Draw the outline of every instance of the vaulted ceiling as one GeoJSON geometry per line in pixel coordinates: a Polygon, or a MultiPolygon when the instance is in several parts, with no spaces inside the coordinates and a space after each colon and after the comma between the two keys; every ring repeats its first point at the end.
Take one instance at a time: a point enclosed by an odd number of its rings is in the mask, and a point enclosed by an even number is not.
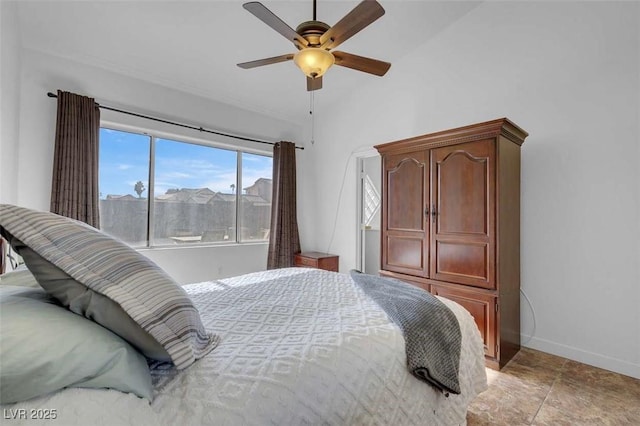
{"type": "MultiPolygon", "coordinates": [[[[242,0],[225,1],[28,1],[19,3],[20,34],[23,47],[84,63],[237,106],[296,122],[308,116],[309,97],[304,76],[291,61],[248,70],[237,68],[236,63],[294,52],[295,48],[287,40],[242,8],[242,0]]],[[[459,19],[476,6],[479,2],[378,0],[387,11],[384,16],[340,46],[342,51],[396,63],[418,46],[428,41],[453,22],[459,19]]],[[[332,67],[324,78],[324,88],[314,95],[322,98],[325,106],[337,102],[355,88],[364,85],[373,89],[380,78],[397,78],[393,65],[385,77],[378,77],[340,67],[332,67]]],[[[261,0],[264,5],[295,29],[298,24],[312,18],[312,0],[280,1],[261,0]]],[[[357,5],[357,1],[320,1],[317,7],[317,19],[332,25],[357,5]]]]}

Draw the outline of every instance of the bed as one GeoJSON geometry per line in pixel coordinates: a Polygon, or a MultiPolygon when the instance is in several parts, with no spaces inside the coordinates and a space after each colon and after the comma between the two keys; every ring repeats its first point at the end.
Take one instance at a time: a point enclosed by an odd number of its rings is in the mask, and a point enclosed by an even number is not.
{"type": "MultiPolygon", "coordinates": [[[[487,387],[482,340],[473,318],[464,308],[452,301],[439,299],[452,311],[460,326],[461,342],[459,371],[460,395],[445,395],[408,372],[404,335],[384,311],[357,286],[349,275],[308,268],[285,268],[271,271],[258,272],[222,280],[191,284],[181,287],[199,313],[202,326],[217,337],[214,347],[180,370],[170,362],[146,360],[151,379],[151,394],[145,398],[117,390],[79,387],[67,387],[26,400],[2,405],[4,417],[14,424],[35,421],[34,416],[47,417],[52,424],[139,425],[214,425],[315,424],[348,425],[372,424],[385,425],[465,425],[467,405],[487,387]]],[[[39,284],[28,270],[3,275],[0,288],[36,288],[39,284]]]]}

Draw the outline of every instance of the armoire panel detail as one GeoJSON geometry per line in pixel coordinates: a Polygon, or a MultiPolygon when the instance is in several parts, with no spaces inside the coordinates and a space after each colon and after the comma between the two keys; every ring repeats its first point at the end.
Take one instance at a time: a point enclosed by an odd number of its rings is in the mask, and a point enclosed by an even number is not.
{"type": "Polygon", "coordinates": [[[424,225],[422,207],[424,204],[424,190],[422,185],[417,183],[424,181],[426,175],[425,170],[425,165],[411,158],[405,158],[395,167],[387,172],[387,183],[389,202],[387,205],[389,221],[387,225],[389,230],[424,230],[424,225]],[[395,209],[400,209],[403,213],[396,212],[395,209]]]}
{"type": "Polygon", "coordinates": [[[482,282],[488,282],[489,278],[488,261],[488,248],[487,244],[473,244],[452,242],[438,241],[436,247],[436,257],[437,261],[435,273],[439,275],[448,275],[457,276],[471,281],[478,280],[482,282]]]}
{"type": "Polygon", "coordinates": [[[467,234],[488,235],[488,169],[487,158],[476,158],[469,155],[466,151],[457,150],[445,157],[442,162],[436,163],[437,171],[436,181],[438,185],[437,191],[438,197],[436,204],[438,211],[437,234],[467,234]]]}
{"type": "Polygon", "coordinates": [[[423,241],[419,238],[396,236],[388,236],[387,240],[388,252],[388,257],[387,262],[390,266],[394,266],[409,269],[414,269],[420,271],[424,268],[424,264],[423,241]]]}

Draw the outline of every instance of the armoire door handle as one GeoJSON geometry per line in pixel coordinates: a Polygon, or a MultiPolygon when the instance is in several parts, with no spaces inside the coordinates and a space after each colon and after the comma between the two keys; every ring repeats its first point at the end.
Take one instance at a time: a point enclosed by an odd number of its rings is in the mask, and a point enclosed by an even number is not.
{"type": "Polygon", "coordinates": [[[429,206],[427,206],[429,205],[425,206],[424,215],[425,213],[425,220],[429,220],[430,211],[429,210],[429,206]]]}
{"type": "Polygon", "coordinates": [[[432,207],[431,213],[432,215],[433,223],[436,223],[436,217],[437,213],[436,211],[435,204],[433,204],[432,207]]]}

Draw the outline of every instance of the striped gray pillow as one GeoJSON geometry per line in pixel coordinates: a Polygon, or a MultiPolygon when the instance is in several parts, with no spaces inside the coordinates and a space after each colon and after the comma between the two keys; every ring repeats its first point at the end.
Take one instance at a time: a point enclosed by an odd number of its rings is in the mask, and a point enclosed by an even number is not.
{"type": "MultiPolygon", "coordinates": [[[[123,318],[130,317],[143,331],[137,335],[149,335],[162,346],[178,369],[184,369],[212,350],[218,344],[218,336],[205,330],[197,310],[184,290],[159,267],[147,258],[125,244],[81,222],[47,212],[42,212],[11,205],[0,204],[0,232],[19,250],[22,244],[30,249],[23,252],[33,254],[24,261],[45,289],[73,310],[84,315],[116,333],[122,328],[123,318]],[[107,312],[100,312],[105,305],[99,302],[87,307],[79,298],[89,303],[91,299],[114,301],[107,312]],[[69,280],[86,287],[88,291],[98,294],[93,298],[84,292],[79,297],[76,284],[69,286],[69,280]],[[73,289],[74,295],[62,294],[57,286],[73,289]],[[42,264],[52,265],[49,276],[42,264]],[[114,314],[114,307],[122,309],[114,314]]],[[[138,339],[134,334],[123,337],[149,357],[148,342],[130,340],[138,339]]],[[[160,351],[154,350],[150,357],[163,360],[162,354],[152,356],[160,351]]]]}

